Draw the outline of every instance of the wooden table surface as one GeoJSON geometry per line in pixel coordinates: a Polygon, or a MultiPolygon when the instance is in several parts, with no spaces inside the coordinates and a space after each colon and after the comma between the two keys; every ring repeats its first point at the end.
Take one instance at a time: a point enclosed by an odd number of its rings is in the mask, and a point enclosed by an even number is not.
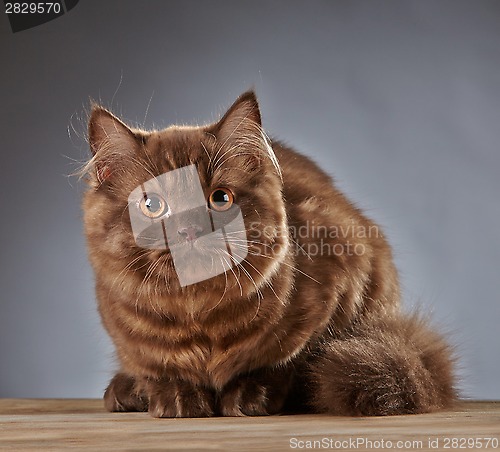
{"type": "Polygon", "coordinates": [[[336,417],[324,415],[301,415],[235,418],[173,419],[153,419],[146,413],[108,413],[104,411],[102,401],[82,399],[0,399],[0,450],[30,451],[79,449],[101,451],[149,451],[172,450],[257,451],[304,450],[422,450],[444,450],[461,449],[476,450],[480,445],[487,450],[500,450],[500,402],[463,402],[452,411],[421,415],[363,418],[336,417]]]}

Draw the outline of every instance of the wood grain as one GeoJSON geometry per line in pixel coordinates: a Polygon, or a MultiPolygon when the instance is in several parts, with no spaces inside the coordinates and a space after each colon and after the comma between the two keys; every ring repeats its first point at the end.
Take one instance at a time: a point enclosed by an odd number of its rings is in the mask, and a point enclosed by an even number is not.
{"type": "MultiPolygon", "coordinates": [[[[431,414],[387,417],[359,418],[336,417],[321,415],[302,415],[236,418],[178,419],[154,419],[145,413],[106,413],[101,400],[67,399],[0,399],[0,450],[30,451],[71,449],[113,451],[207,450],[222,451],[269,451],[292,450],[317,450],[389,450],[387,442],[391,440],[392,450],[445,450],[445,438],[495,438],[500,442],[500,402],[463,402],[452,411],[431,414]],[[379,443],[367,444],[367,441],[385,441],[384,447],[379,443]],[[411,441],[405,444],[398,444],[397,441],[411,441]],[[338,442],[336,447],[335,441],[344,441],[343,447],[338,442]],[[429,447],[437,444],[439,449],[429,447]],[[429,438],[435,442],[429,445],[429,438]]],[[[495,450],[493,442],[486,450],[495,450]]]]}

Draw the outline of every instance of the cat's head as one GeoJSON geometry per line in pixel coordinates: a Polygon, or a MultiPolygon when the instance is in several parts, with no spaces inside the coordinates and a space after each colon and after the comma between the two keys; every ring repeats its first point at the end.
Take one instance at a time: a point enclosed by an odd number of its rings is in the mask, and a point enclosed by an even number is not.
{"type": "Polygon", "coordinates": [[[218,123],[199,127],[172,126],[160,131],[145,131],[130,127],[106,110],[98,106],[93,107],[89,123],[89,142],[93,155],[86,168],[90,187],[84,201],[85,225],[91,259],[97,272],[105,272],[108,268],[115,278],[118,271],[122,281],[135,279],[136,291],[147,294],[189,294],[212,293],[229,298],[254,294],[275,275],[288,247],[286,214],[282,193],[282,180],[278,161],[261,127],[261,117],[254,92],[248,92],[239,97],[218,123]]]}

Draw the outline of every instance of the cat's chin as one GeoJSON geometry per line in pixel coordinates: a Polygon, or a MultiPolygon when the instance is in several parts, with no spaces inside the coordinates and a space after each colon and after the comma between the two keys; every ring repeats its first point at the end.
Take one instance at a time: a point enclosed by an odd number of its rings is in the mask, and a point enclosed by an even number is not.
{"type": "Polygon", "coordinates": [[[207,293],[218,294],[215,301],[219,302],[222,295],[228,302],[235,299],[250,297],[257,293],[279,273],[289,269],[291,265],[287,258],[288,242],[285,237],[281,237],[274,243],[279,243],[279,253],[269,256],[251,252],[243,256],[230,255],[224,243],[224,249],[218,243],[208,246],[202,241],[187,242],[179,243],[171,248],[160,250],[151,250],[149,257],[150,264],[159,273],[153,272],[156,276],[151,279],[151,284],[156,284],[160,281],[169,281],[162,288],[154,286],[155,293],[163,293],[172,295],[181,294],[185,296],[189,294],[196,297],[202,293],[205,299],[207,293]]]}

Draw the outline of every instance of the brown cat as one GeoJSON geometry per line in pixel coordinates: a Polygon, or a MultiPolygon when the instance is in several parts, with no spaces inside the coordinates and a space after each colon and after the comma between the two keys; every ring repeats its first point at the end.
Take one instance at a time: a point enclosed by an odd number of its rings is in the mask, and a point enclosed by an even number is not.
{"type": "Polygon", "coordinates": [[[340,193],[326,174],[309,159],[266,137],[262,130],[258,104],[253,91],[242,94],[218,123],[199,127],[174,126],[155,132],[130,128],[102,107],[93,106],[89,124],[89,143],[94,156],[85,168],[90,186],[83,203],[85,228],[91,262],[94,270],[101,318],[115,345],[122,368],[111,381],[103,398],[109,411],[148,411],[154,417],[179,417],[265,415],[291,409],[347,415],[385,415],[428,412],[450,406],[455,398],[450,347],[418,316],[401,315],[398,281],[389,246],[378,228],[340,193]],[[231,231],[230,224],[240,218],[245,226],[231,231]],[[216,237],[218,245],[206,246],[205,237],[216,237]],[[196,198],[196,207],[183,211],[196,198]]]}

